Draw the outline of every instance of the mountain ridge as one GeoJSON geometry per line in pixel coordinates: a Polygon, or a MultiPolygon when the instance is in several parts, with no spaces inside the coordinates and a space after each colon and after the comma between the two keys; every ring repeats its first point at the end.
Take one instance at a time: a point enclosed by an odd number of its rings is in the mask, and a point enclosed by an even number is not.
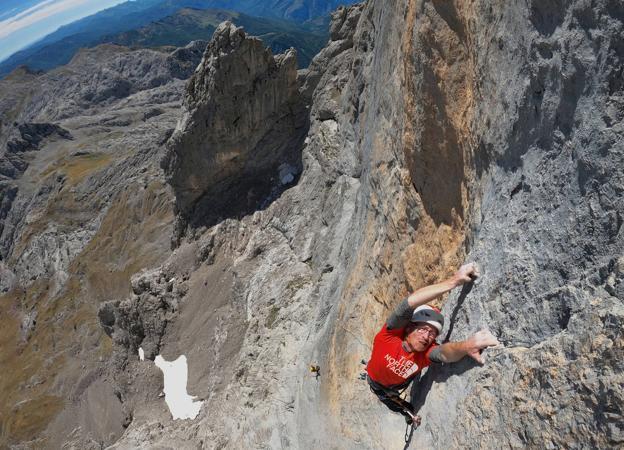
{"type": "MultiPolygon", "coordinates": [[[[328,0],[311,4],[308,0],[295,2],[291,0],[274,0],[275,7],[267,7],[266,3],[253,0],[242,0],[235,4],[229,1],[213,0],[137,0],[125,2],[64,26],[25,49],[15,53],[0,63],[0,77],[4,76],[19,65],[31,65],[33,69],[48,69],[57,65],[68,62],[74,52],[81,46],[92,46],[102,42],[103,37],[112,33],[119,33],[141,27],[175,13],[179,9],[187,7],[199,9],[207,9],[214,8],[236,10],[240,12],[267,18],[297,20],[286,13],[296,2],[295,10],[308,11],[305,20],[309,20],[322,15],[327,15],[336,5],[353,1],[328,0]],[[54,52],[44,50],[51,46],[54,52]],[[52,55],[53,60],[49,60],[52,55]]],[[[318,28],[311,22],[309,26],[316,32],[318,28]]]]}
{"type": "Polygon", "coordinates": [[[114,35],[103,36],[102,41],[135,48],[142,47],[175,46],[181,46],[193,40],[209,39],[220,22],[228,20],[245,29],[248,34],[258,37],[276,54],[281,53],[293,46],[297,50],[299,67],[304,68],[308,66],[313,56],[325,45],[327,38],[327,33],[313,32],[288,22],[269,19],[252,17],[242,13],[224,10],[201,10],[189,8],[183,8],[175,13],[143,27],[114,35]]]}

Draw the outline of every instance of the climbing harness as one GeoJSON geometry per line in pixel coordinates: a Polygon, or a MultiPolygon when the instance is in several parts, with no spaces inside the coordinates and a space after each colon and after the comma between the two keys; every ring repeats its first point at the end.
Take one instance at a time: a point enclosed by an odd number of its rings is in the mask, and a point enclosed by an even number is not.
{"type": "MultiPolygon", "coordinates": [[[[417,429],[420,424],[420,417],[412,412],[411,408],[406,405],[407,402],[400,397],[406,391],[410,384],[410,382],[406,383],[405,386],[399,386],[394,389],[389,389],[369,378],[366,372],[359,373],[359,379],[367,381],[369,385],[370,390],[381,399],[383,398],[391,400],[401,408],[409,417],[405,417],[406,421],[406,428],[404,438],[406,444],[405,448],[407,448],[412,437],[414,430],[417,429]]],[[[360,363],[366,366],[367,362],[366,360],[362,359],[360,363]]]]}
{"type": "MultiPolygon", "coordinates": [[[[366,378],[370,389],[382,402],[389,401],[395,404],[404,414],[406,421],[411,422],[418,426],[420,418],[412,412],[412,405],[401,397],[410,385],[409,381],[403,385],[397,386],[393,388],[388,388],[376,382],[367,376],[366,378]]],[[[394,410],[396,412],[400,412],[395,410],[394,410]]]]}

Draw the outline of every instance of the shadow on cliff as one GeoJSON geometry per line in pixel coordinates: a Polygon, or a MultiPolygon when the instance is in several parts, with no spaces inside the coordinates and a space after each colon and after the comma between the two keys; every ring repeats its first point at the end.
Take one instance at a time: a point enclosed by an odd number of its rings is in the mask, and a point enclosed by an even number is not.
{"type": "Polygon", "coordinates": [[[246,34],[243,29],[229,22],[224,22],[217,27],[205,51],[203,59],[186,86],[183,115],[167,144],[167,149],[161,162],[167,181],[173,187],[177,217],[176,233],[179,239],[187,231],[209,227],[229,218],[239,219],[267,207],[287,189],[297,183],[302,167],[302,151],[309,126],[309,101],[300,91],[302,79],[298,79],[296,50],[290,49],[276,56],[259,40],[246,34]]]}
{"type": "Polygon", "coordinates": [[[297,155],[288,162],[288,169],[280,171],[279,167],[261,172],[247,174],[238,178],[236,182],[205,193],[195,204],[191,210],[180,215],[185,225],[192,229],[209,228],[229,218],[240,219],[257,211],[265,210],[287,190],[297,185],[300,178],[302,169],[301,154],[302,145],[298,145],[297,155]]]}
{"type": "Polygon", "coordinates": [[[254,160],[241,163],[242,167],[237,174],[228,177],[206,188],[201,196],[190,205],[185,206],[178,201],[185,195],[176,190],[176,207],[179,221],[176,226],[178,237],[193,229],[209,228],[229,218],[240,219],[257,211],[265,210],[287,190],[298,184],[303,168],[302,153],[310,125],[309,111],[302,101],[292,107],[292,116],[286,119],[288,123],[278,122],[253,149],[258,154],[267,153],[259,163],[257,155],[254,160]],[[271,143],[281,141],[282,150],[271,157],[274,149],[271,143]]]}

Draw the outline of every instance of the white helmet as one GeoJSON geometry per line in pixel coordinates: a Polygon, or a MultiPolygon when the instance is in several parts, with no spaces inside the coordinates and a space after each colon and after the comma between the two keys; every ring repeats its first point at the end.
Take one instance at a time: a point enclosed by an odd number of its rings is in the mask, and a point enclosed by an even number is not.
{"type": "Polygon", "coordinates": [[[421,305],[414,310],[412,315],[411,322],[415,322],[426,323],[436,328],[439,334],[441,332],[444,324],[444,318],[439,309],[428,305],[421,305]]]}

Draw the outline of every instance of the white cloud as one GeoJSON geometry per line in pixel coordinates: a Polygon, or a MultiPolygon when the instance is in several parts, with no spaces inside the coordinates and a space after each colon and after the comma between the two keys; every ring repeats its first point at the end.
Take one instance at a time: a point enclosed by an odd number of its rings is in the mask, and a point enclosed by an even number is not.
{"type": "Polygon", "coordinates": [[[38,10],[54,2],[56,0],[46,0],[39,3],[34,6],[27,9],[11,17],[7,22],[17,21],[22,19],[26,16],[32,14],[38,10]]]}
{"type": "Polygon", "coordinates": [[[88,0],[44,0],[44,1],[24,11],[9,19],[0,22],[0,39],[4,38],[18,30],[32,25],[51,16],[83,4],[88,0]]]}

